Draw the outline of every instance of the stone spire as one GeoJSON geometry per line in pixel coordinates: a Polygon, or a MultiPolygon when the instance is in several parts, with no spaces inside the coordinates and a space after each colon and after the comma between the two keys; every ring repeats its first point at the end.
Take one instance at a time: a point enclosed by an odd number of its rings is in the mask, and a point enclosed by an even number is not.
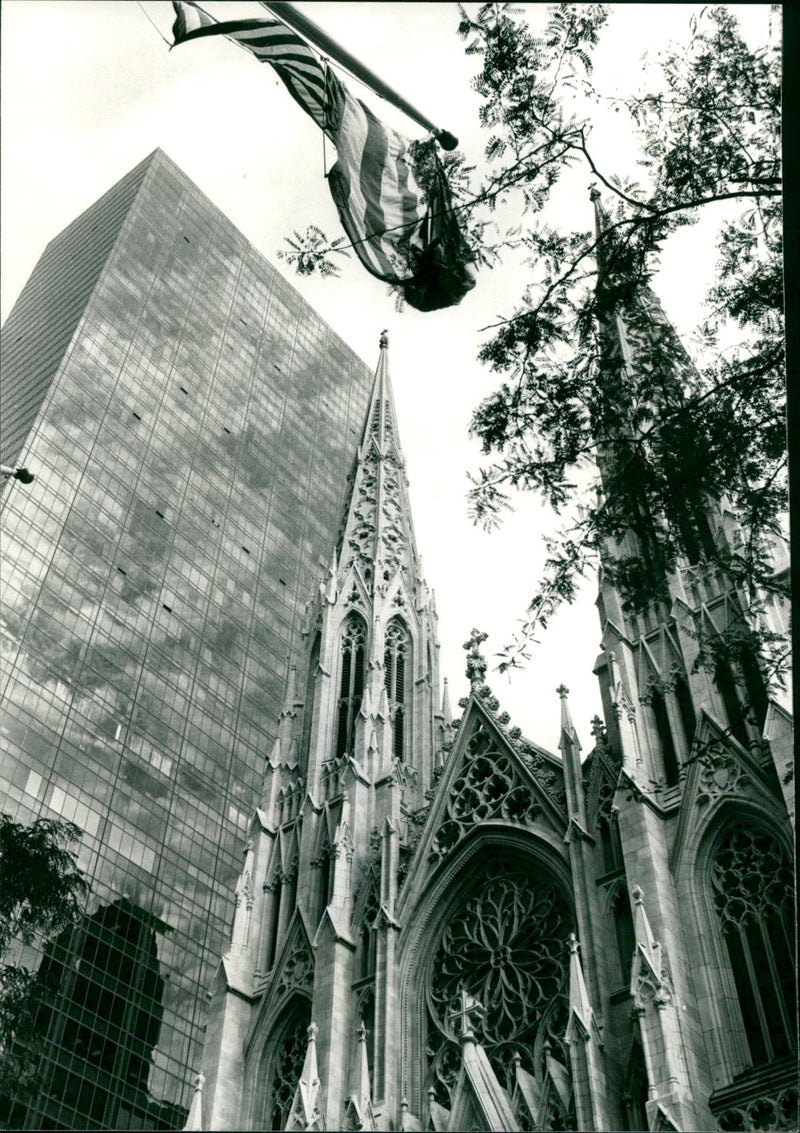
{"type": "Polygon", "coordinates": [[[449,690],[448,679],[444,677],[443,682],[442,704],[441,711],[444,727],[449,728],[452,724],[453,717],[449,690]]]}
{"type": "Polygon", "coordinates": [[[579,822],[582,829],[586,830],[586,819],[580,755],[581,745],[572,721],[567,698],[569,691],[563,683],[556,689],[561,701],[561,736],[559,746],[562,754],[568,809],[570,818],[574,818],[579,822]]]}
{"type": "Polygon", "coordinates": [[[316,1047],[317,1026],[312,1021],[308,1028],[308,1043],[303,1067],[286,1127],[287,1130],[321,1131],[326,1128],[322,1098],[322,1090],[317,1066],[316,1047]]]}
{"type": "Polygon", "coordinates": [[[396,429],[396,416],[389,373],[388,350],[388,333],[383,331],[380,341],[380,354],[357,457],[351,496],[348,505],[339,559],[340,579],[354,563],[369,594],[382,594],[399,569],[406,567],[410,586],[420,571],[410,513],[404,464],[396,429]]]}
{"type": "Polygon", "coordinates": [[[357,1029],[358,1044],[353,1085],[347,1104],[348,1116],[347,1129],[375,1130],[376,1126],[371,1101],[371,1088],[367,1048],[367,1030],[362,1019],[357,1029]]]}
{"type": "Polygon", "coordinates": [[[193,1096],[186,1124],[184,1127],[184,1133],[202,1133],[203,1129],[202,1118],[202,1093],[205,1082],[205,1076],[200,1072],[195,1079],[193,1096]]]}

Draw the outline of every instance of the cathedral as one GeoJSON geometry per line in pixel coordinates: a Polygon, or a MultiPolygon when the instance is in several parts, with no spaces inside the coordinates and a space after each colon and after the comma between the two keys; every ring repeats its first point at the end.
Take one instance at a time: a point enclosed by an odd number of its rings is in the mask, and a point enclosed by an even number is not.
{"type": "MultiPolygon", "coordinates": [[[[338,542],[308,608],[304,655],[295,659],[232,904],[232,936],[209,994],[205,1050],[187,1126],[190,1130],[790,1130],[797,1120],[791,717],[769,691],[753,658],[719,662],[713,675],[695,665],[700,624],[718,632],[742,610],[742,598],[700,562],[685,563],[669,578],[669,599],[638,615],[628,612],[607,570],[599,578],[601,650],[596,667],[606,719],[593,721],[591,749],[585,759],[562,684],[560,756],[545,751],[513,728],[488,686],[478,630],[466,645],[470,692],[456,721],[438,673],[435,605],[415,545],[384,335],[338,542]]],[[[721,501],[707,515],[713,538],[736,539],[735,522],[721,501]]],[[[635,362],[635,339],[619,318],[607,332],[618,355],[635,362]]],[[[667,322],[650,292],[641,301],[653,322],[667,322]]],[[[770,629],[786,628],[775,604],[770,629]]]]}

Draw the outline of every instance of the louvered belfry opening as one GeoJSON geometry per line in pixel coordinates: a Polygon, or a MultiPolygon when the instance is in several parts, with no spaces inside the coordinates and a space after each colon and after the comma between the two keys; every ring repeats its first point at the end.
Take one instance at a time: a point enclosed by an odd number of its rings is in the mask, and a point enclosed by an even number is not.
{"type": "Polygon", "coordinates": [[[356,719],[361,706],[364,688],[365,657],[366,645],[366,626],[362,618],[357,615],[351,615],[346,622],[342,633],[341,656],[341,673],[338,709],[336,757],[353,752],[356,719]]]}
{"type": "Polygon", "coordinates": [[[393,728],[392,736],[393,756],[401,761],[404,759],[406,726],[406,675],[408,655],[408,634],[401,620],[396,618],[389,623],[386,632],[384,658],[384,673],[385,685],[393,728]]]}

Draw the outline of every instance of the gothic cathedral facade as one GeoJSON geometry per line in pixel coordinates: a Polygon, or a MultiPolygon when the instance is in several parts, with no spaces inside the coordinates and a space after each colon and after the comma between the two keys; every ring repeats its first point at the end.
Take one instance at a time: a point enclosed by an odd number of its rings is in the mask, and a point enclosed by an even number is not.
{"type": "MultiPolygon", "coordinates": [[[[509,723],[485,682],[480,633],[473,632],[466,663],[472,689],[457,726],[439,686],[435,608],[416,550],[390,387],[385,334],[340,539],[309,610],[306,656],[293,668],[236,892],[231,943],[211,992],[204,1059],[187,1128],[271,1130],[717,1130],[796,1129],[796,1058],[790,717],[746,659],[712,675],[694,666],[699,620],[720,628],[739,597],[691,564],[671,581],[671,606],[641,617],[628,614],[607,576],[600,583],[602,650],[597,666],[606,722],[595,721],[593,750],[584,761],[562,685],[560,759],[524,739],[509,723]]],[[[711,521],[730,536],[731,518],[719,507],[711,521]]]]}

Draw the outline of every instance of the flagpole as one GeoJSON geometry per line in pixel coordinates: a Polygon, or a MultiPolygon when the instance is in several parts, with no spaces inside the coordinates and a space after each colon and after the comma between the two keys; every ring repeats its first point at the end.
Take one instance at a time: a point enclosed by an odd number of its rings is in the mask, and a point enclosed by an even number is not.
{"type": "Polygon", "coordinates": [[[270,11],[286,24],[303,35],[313,44],[343,66],[380,96],[402,111],[418,124],[431,132],[443,149],[452,150],[458,146],[458,139],[450,133],[435,126],[433,122],[422,114],[334,40],[322,29],[286,0],[271,2],[260,0],[261,6],[270,11]]]}

